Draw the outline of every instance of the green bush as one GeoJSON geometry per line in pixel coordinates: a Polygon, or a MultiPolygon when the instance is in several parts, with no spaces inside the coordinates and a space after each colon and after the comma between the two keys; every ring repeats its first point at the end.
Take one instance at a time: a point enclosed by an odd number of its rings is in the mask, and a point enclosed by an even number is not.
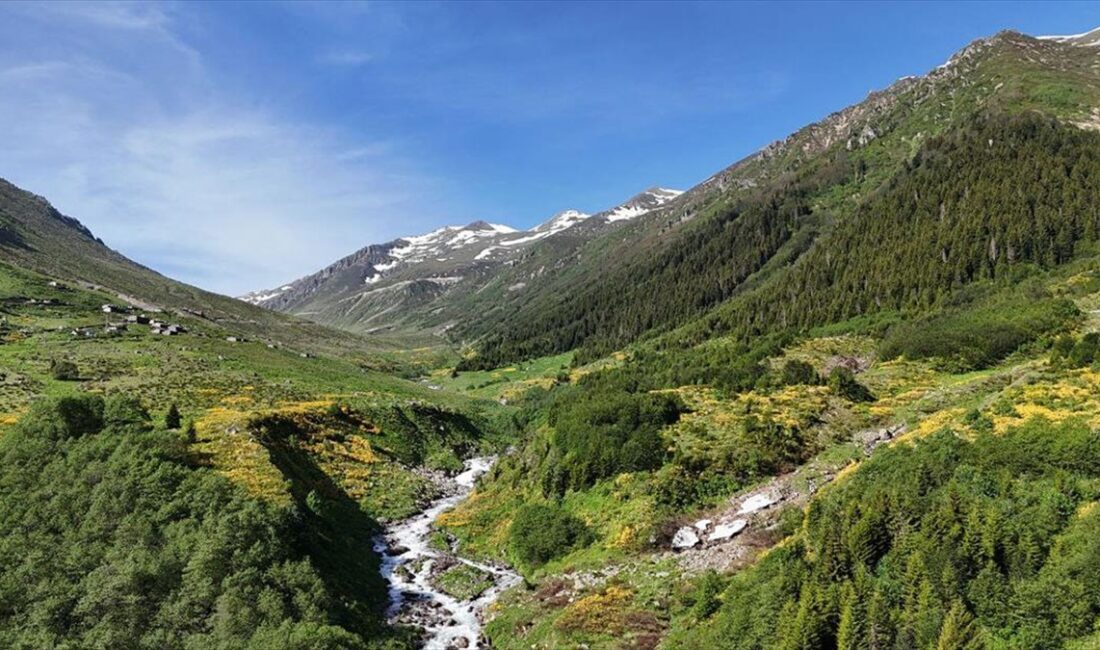
{"type": "Polygon", "coordinates": [[[1068,357],[1069,362],[1072,367],[1084,367],[1090,365],[1097,359],[1098,351],[1100,351],[1100,334],[1095,332],[1091,332],[1086,334],[1075,344],[1068,357]]]}
{"type": "Polygon", "coordinates": [[[853,402],[870,402],[876,399],[868,388],[858,382],[849,368],[837,367],[830,372],[828,383],[830,389],[837,395],[853,402]]]}
{"type": "Polygon", "coordinates": [[[74,381],[80,378],[78,366],[73,362],[68,360],[51,360],[49,367],[49,374],[55,379],[61,381],[74,381]]]}
{"type": "Polygon", "coordinates": [[[124,395],[112,395],[106,399],[103,412],[104,422],[107,426],[146,429],[150,427],[150,416],[137,398],[124,395]]]}
{"type": "Polygon", "coordinates": [[[1100,333],[1091,332],[1086,334],[1079,339],[1067,334],[1058,337],[1052,347],[1050,359],[1052,363],[1058,366],[1072,368],[1079,368],[1091,365],[1100,359],[1100,333]]]}
{"type": "Polygon", "coordinates": [[[788,360],[783,366],[780,375],[780,382],[784,385],[813,385],[820,383],[820,378],[813,366],[806,362],[798,360],[788,360]]]}
{"type": "Polygon", "coordinates": [[[56,440],[80,437],[89,434],[98,433],[104,427],[104,402],[101,397],[94,395],[79,395],[56,398],[43,398],[34,403],[29,412],[17,423],[17,430],[28,436],[56,440]]]}
{"type": "Polygon", "coordinates": [[[591,543],[591,534],[583,522],[555,504],[532,504],[523,506],[516,514],[509,531],[509,541],[513,553],[521,564],[536,567],[591,543]]]}
{"type": "Polygon", "coordinates": [[[696,586],[694,597],[694,603],[692,607],[692,612],[697,619],[704,620],[712,616],[721,607],[721,595],[724,589],[724,583],[720,575],[713,570],[709,570],[701,576],[696,586]]]}

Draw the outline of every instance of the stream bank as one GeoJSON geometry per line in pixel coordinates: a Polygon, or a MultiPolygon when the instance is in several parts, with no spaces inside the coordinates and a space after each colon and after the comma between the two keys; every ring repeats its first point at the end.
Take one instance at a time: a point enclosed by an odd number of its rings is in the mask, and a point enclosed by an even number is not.
{"type": "Polygon", "coordinates": [[[386,614],[391,623],[412,626],[424,630],[423,647],[428,650],[442,650],[483,647],[482,624],[485,610],[503,591],[521,582],[523,578],[506,567],[475,562],[432,547],[430,540],[436,518],[459,503],[471,493],[478,478],[491,468],[497,457],[472,458],[464,463],[464,471],[446,482],[445,496],[431,502],[428,507],[412,518],[388,525],[375,543],[375,549],[382,557],[381,573],[389,584],[390,606],[386,614]],[[470,599],[458,599],[440,589],[436,584],[441,567],[451,567],[458,564],[465,565],[485,575],[492,584],[470,599]]]}

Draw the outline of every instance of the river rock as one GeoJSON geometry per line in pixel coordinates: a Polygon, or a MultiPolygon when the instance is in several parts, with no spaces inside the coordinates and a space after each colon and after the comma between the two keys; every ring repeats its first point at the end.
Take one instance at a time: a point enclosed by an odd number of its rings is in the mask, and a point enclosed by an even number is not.
{"type": "Polygon", "coordinates": [[[398,556],[403,555],[409,552],[410,548],[403,546],[399,545],[387,549],[386,554],[392,556],[398,556]]]}
{"type": "Polygon", "coordinates": [[[702,519],[694,523],[694,527],[701,532],[706,530],[714,522],[710,519],[702,519]]]}

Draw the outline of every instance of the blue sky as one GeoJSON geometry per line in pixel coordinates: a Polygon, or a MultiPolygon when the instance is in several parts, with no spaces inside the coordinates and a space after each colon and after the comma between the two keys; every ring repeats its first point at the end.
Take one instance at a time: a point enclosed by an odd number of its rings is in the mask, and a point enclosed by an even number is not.
{"type": "Polygon", "coordinates": [[[69,4],[0,3],[0,176],[43,195],[130,257],[182,280],[230,295],[272,286],[305,274],[367,244],[480,218],[526,228],[567,207],[598,212],[651,185],[685,189],[760,147],[909,74],[924,74],[972,40],[1008,27],[1033,34],[1077,33],[1100,25],[1100,5],[1087,3],[706,4],[676,3],[308,3],[69,4]]]}

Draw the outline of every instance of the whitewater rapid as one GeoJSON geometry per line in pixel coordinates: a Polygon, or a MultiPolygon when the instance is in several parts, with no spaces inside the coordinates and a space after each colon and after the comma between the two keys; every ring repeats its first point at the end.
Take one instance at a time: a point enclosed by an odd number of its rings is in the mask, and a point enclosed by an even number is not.
{"type": "Polygon", "coordinates": [[[480,647],[482,624],[481,615],[501,592],[521,582],[522,577],[507,568],[475,562],[435,550],[429,546],[429,538],[435,518],[459,503],[472,492],[477,479],[492,467],[496,456],[475,458],[465,461],[463,472],[454,477],[455,488],[446,496],[434,501],[423,511],[410,519],[389,525],[375,543],[375,549],[382,557],[381,573],[389,584],[390,605],[386,616],[393,622],[404,622],[416,625],[426,631],[424,649],[429,650],[446,650],[450,648],[480,647]],[[436,589],[431,583],[432,565],[443,557],[448,557],[491,575],[495,584],[474,600],[460,601],[436,589]],[[398,567],[405,567],[407,571],[398,571],[398,567]]]}

